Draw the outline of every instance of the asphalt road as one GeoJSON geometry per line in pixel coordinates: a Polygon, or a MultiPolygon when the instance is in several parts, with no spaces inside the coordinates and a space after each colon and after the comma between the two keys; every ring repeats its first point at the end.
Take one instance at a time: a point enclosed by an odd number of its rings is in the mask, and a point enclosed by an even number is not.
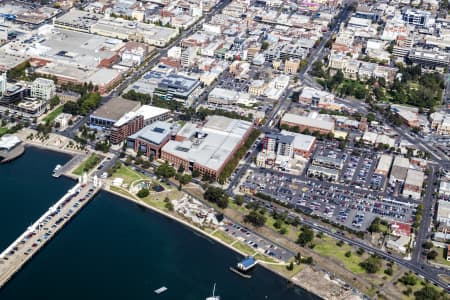
{"type": "Polygon", "coordinates": [[[428,236],[429,230],[432,220],[433,215],[434,207],[436,200],[433,194],[435,188],[434,183],[436,180],[436,173],[438,170],[437,166],[433,164],[430,164],[431,171],[428,176],[426,192],[424,197],[422,198],[424,206],[422,220],[418,231],[416,237],[416,243],[412,257],[411,261],[418,264],[425,263],[421,260],[422,244],[428,240],[429,240],[428,236]]]}

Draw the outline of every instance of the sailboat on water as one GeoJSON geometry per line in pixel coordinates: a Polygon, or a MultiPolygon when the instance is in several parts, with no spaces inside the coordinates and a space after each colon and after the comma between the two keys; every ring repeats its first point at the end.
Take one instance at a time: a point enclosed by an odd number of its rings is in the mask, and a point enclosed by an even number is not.
{"type": "Polygon", "coordinates": [[[213,291],[212,296],[206,298],[206,300],[220,300],[220,296],[215,296],[215,290],[216,284],[214,283],[213,291]]]}

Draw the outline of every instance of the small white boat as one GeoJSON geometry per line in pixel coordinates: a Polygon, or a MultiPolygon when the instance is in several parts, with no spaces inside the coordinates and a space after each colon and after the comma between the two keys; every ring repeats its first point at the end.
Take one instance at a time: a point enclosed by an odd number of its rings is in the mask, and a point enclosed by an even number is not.
{"type": "Polygon", "coordinates": [[[215,288],[216,284],[214,282],[213,292],[212,296],[206,298],[206,300],[220,300],[220,296],[215,296],[215,288]]]}
{"type": "Polygon", "coordinates": [[[59,164],[57,165],[56,165],[55,169],[54,167],[53,173],[56,173],[58,170],[62,168],[63,167],[59,164]]]}
{"type": "Polygon", "coordinates": [[[164,286],[159,288],[154,291],[156,294],[160,294],[166,291],[167,291],[167,287],[164,286]]]}

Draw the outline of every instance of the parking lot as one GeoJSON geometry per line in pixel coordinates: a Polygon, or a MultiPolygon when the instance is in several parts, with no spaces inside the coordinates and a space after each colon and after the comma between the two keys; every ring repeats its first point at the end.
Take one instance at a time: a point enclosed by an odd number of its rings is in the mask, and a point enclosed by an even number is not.
{"type": "Polygon", "coordinates": [[[335,142],[324,142],[318,144],[314,157],[323,157],[341,160],[341,166],[337,168],[340,172],[338,180],[339,183],[350,185],[356,188],[378,191],[385,191],[386,176],[375,173],[379,158],[376,151],[369,149],[355,149],[351,147],[348,147],[344,150],[340,150],[335,142]]]}
{"type": "Polygon", "coordinates": [[[268,241],[260,236],[255,234],[246,228],[241,225],[236,224],[228,220],[224,220],[223,226],[219,228],[229,235],[255,249],[255,251],[262,253],[285,262],[289,261],[295,254],[268,241]]]}
{"type": "Polygon", "coordinates": [[[399,198],[387,197],[384,193],[360,189],[350,185],[346,186],[338,183],[334,183],[323,181],[313,178],[304,178],[275,171],[253,168],[251,174],[249,174],[241,186],[246,192],[253,193],[260,192],[273,197],[282,202],[290,204],[297,208],[309,211],[313,214],[330,220],[334,222],[356,230],[366,230],[376,216],[398,221],[409,223],[413,222],[413,217],[415,213],[416,204],[408,201],[403,198],[399,198]]]}

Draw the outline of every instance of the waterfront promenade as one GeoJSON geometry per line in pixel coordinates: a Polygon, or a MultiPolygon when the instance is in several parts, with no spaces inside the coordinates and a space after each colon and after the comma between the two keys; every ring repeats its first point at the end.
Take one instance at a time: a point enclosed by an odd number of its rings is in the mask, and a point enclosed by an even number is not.
{"type": "Polygon", "coordinates": [[[53,205],[36,221],[30,226],[12,243],[0,254],[0,288],[26,263],[68,222],[89,202],[100,189],[100,185],[94,185],[93,182],[77,183],[73,188],[72,188],[59,200],[53,205]]]}

